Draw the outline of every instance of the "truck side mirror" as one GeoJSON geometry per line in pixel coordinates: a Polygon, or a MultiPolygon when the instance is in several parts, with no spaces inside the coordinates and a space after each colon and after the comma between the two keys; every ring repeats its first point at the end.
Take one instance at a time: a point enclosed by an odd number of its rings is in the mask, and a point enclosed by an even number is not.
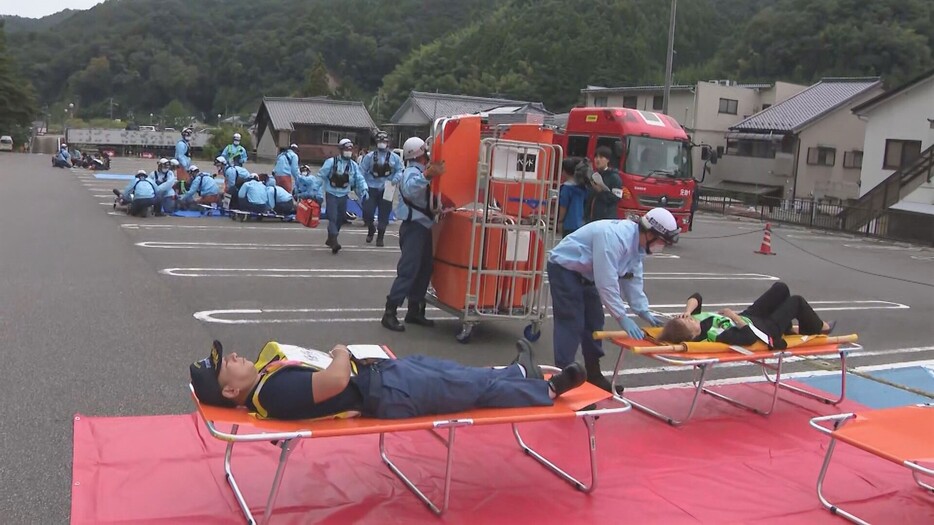
{"type": "Polygon", "coordinates": [[[719,157],[717,151],[712,149],[710,152],[709,157],[709,162],[714,165],[716,165],[718,161],[719,157]]]}

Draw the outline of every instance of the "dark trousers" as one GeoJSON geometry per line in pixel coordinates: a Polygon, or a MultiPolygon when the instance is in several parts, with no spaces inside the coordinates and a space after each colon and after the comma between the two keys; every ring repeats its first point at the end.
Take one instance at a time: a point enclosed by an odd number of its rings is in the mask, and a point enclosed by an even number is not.
{"type": "Polygon", "coordinates": [[[290,215],[295,214],[294,202],[290,200],[291,201],[280,202],[275,203],[274,213],[281,215],[290,215]]]}
{"type": "Polygon", "coordinates": [[[67,162],[55,157],[52,158],[53,167],[64,168],[69,168],[72,166],[67,162]]]}
{"type": "Polygon", "coordinates": [[[368,190],[368,198],[363,204],[363,221],[368,226],[373,225],[375,213],[378,211],[378,225],[377,227],[380,232],[385,231],[388,225],[392,207],[392,202],[383,199],[385,189],[369,187],[368,190]]]}
{"type": "Polygon", "coordinates": [[[251,203],[245,199],[239,203],[239,205],[241,210],[253,213],[262,214],[266,213],[268,210],[266,203],[261,204],[257,204],[251,203]]]}
{"type": "Polygon", "coordinates": [[[383,419],[398,419],[457,412],[478,408],[509,408],[552,405],[547,382],[543,380],[525,378],[517,365],[499,369],[467,367],[458,363],[424,356],[412,356],[382,362],[368,367],[354,379],[364,398],[363,412],[365,416],[383,419]]]}
{"type": "Polygon", "coordinates": [[[601,358],[604,354],[601,341],[595,341],[592,335],[594,331],[602,330],[604,326],[604,313],[602,303],[595,285],[591,282],[584,280],[581,275],[549,261],[547,268],[551,293],[554,322],[554,365],[562,369],[574,362],[578,347],[581,347],[584,358],[601,358]]]}
{"type": "Polygon", "coordinates": [[[326,215],[328,222],[328,226],[327,230],[329,235],[337,236],[343,223],[346,219],[346,215],[348,196],[343,196],[339,197],[326,192],[325,195],[326,215]]]}
{"type": "Polygon", "coordinates": [[[158,204],[156,198],[140,198],[138,199],[134,199],[128,206],[127,214],[134,216],[142,216],[147,208],[152,208],[154,213],[158,204]]]}
{"type": "Polygon", "coordinates": [[[408,299],[410,304],[419,303],[424,300],[433,270],[433,257],[432,234],[431,229],[412,221],[405,221],[400,225],[399,236],[400,249],[402,253],[397,265],[397,276],[392,285],[387,301],[390,305],[401,306],[404,300],[408,299]]]}
{"type": "Polygon", "coordinates": [[[234,210],[239,210],[240,208],[239,198],[238,193],[235,192],[228,195],[230,196],[229,203],[229,209],[234,210]]]}
{"type": "Polygon", "coordinates": [[[744,310],[740,315],[745,315],[753,319],[755,326],[775,338],[781,338],[782,334],[788,333],[792,320],[797,319],[799,323],[799,333],[803,335],[814,335],[820,333],[823,325],[823,321],[803,297],[796,295],[792,296],[787,285],[781,282],[776,282],[749,307],[744,310]]]}

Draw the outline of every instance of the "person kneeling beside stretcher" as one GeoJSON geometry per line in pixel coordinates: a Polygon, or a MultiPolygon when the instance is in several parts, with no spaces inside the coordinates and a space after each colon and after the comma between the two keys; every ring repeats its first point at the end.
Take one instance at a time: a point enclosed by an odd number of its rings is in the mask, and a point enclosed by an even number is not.
{"type": "Polygon", "coordinates": [[[477,408],[508,408],[553,405],[553,399],[583,384],[586,375],[581,365],[575,362],[546,381],[535,363],[529,344],[520,339],[518,355],[511,365],[497,368],[467,367],[454,362],[423,356],[414,356],[357,363],[357,374],[352,376],[351,353],[345,345],[337,345],[331,351],[332,363],[321,371],[301,362],[275,360],[257,365],[233,352],[224,357],[222,345],[215,340],[209,357],[190,365],[191,384],[200,402],[214,406],[231,407],[243,406],[262,417],[291,420],[317,418],[359,411],[363,416],[384,419],[397,419],[456,412],[477,408]]]}
{"type": "Polygon", "coordinates": [[[787,347],[782,335],[793,333],[804,335],[826,334],[831,331],[835,323],[824,322],[802,296],[791,295],[787,284],[777,281],[750,306],[738,314],[727,308],[716,313],[702,312],[702,296],[697,292],[689,297],[684,312],[666,322],[658,338],[661,341],[674,344],[690,341],[706,341],[745,346],[761,341],[773,349],[783,349],[787,347]],[[796,333],[792,326],[794,319],[800,322],[796,333]]]}

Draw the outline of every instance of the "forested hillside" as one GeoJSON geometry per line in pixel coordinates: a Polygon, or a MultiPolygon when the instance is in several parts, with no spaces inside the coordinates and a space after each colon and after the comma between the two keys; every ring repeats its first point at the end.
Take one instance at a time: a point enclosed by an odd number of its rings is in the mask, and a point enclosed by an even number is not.
{"type": "Polygon", "coordinates": [[[64,10],[41,18],[27,18],[18,16],[4,15],[0,15],[0,21],[3,21],[5,30],[8,34],[17,32],[38,31],[44,30],[55,26],[73,15],[76,11],[69,9],[64,10]]]}
{"type": "MultiPolygon", "coordinates": [[[[578,103],[582,86],[663,82],[670,2],[663,0],[251,0],[110,0],[94,8],[76,13],[51,28],[8,34],[9,46],[43,105],[77,102],[80,117],[105,116],[115,106],[115,115],[158,113],[168,108],[200,116],[254,112],[261,95],[321,95],[354,98],[373,103],[378,95],[384,121],[411,89],[538,100],[557,111],[578,103]]],[[[680,83],[716,78],[756,81],[788,80],[807,83],[826,75],[879,75],[896,82],[933,66],[934,2],[927,0],[688,0],[679,2],[674,77],[680,83]]]]}

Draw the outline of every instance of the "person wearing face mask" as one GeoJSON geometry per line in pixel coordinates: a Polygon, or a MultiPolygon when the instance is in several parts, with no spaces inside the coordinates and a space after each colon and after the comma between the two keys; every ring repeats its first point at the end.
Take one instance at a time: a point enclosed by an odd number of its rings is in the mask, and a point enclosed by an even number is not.
{"type": "Polygon", "coordinates": [[[153,208],[156,216],[162,216],[166,213],[171,213],[175,211],[175,198],[176,194],[174,188],[177,179],[172,167],[171,161],[165,158],[160,158],[157,164],[157,169],[150,173],[149,177],[156,186],[156,204],[153,208]]]}
{"type": "Polygon", "coordinates": [[[181,133],[181,139],[176,143],[174,160],[177,160],[180,166],[187,171],[191,164],[191,142],[193,131],[191,128],[185,128],[181,133]]]}
{"type": "Polygon", "coordinates": [[[585,222],[591,222],[603,219],[618,219],[617,205],[622,197],[622,182],[617,169],[610,166],[610,160],[613,155],[610,149],[604,145],[596,149],[594,156],[594,165],[596,170],[590,178],[587,197],[585,201],[584,214],[585,222]]]}
{"type": "Polygon", "coordinates": [[[389,149],[389,135],[385,132],[379,132],[376,137],[378,149],[365,155],[361,163],[361,168],[368,187],[368,198],[363,204],[363,219],[368,229],[366,242],[371,243],[376,232],[376,247],[384,247],[384,235],[387,228],[392,207],[392,199],[384,200],[385,184],[388,182],[394,185],[398,183],[401,178],[403,168],[401,159],[389,149]],[[374,215],[378,210],[378,225],[374,225],[374,215]]]}
{"type": "Polygon", "coordinates": [[[353,158],[354,145],[350,139],[344,138],[339,141],[338,147],[341,155],[327,159],[318,173],[324,191],[326,214],[328,221],[328,237],[325,244],[331,248],[334,255],[342,248],[338,241],[338,237],[342,223],[346,220],[348,195],[352,189],[361,201],[365,202],[368,197],[367,183],[361,172],[358,164],[353,158]]]}
{"type": "Polygon", "coordinates": [[[300,175],[295,179],[294,193],[296,198],[300,200],[309,199],[316,201],[319,205],[322,204],[324,198],[323,193],[323,186],[319,177],[311,172],[310,166],[303,164],[300,168],[300,175]]]}
{"type": "Polygon", "coordinates": [[[230,197],[230,209],[235,210],[239,209],[239,191],[244,183],[251,179],[251,173],[242,167],[230,165],[224,157],[220,156],[215,159],[215,164],[220,169],[224,176],[225,180],[225,191],[230,197]]]}
{"type": "Polygon", "coordinates": [[[243,166],[247,159],[247,153],[245,149],[241,144],[241,136],[239,133],[235,133],[231,144],[227,145],[224,149],[221,154],[231,166],[243,166]]]}
{"type": "Polygon", "coordinates": [[[652,326],[663,324],[648,311],[649,303],[643,289],[643,259],[645,254],[660,253],[665,245],[672,245],[678,241],[679,229],[674,216],[666,209],[654,208],[636,222],[628,220],[602,220],[589,223],[564,238],[549,252],[547,265],[554,316],[554,341],[555,367],[565,367],[575,360],[577,349],[581,347],[589,382],[609,392],[610,382],[603,376],[599,361],[604,354],[601,341],[595,341],[591,333],[604,329],[604,306],[633,339],[643,339],[643,332],[627,314],[623,299],[629,304],[629,309],[652,326]]]}
{"type": "Polygon", "coordinates": [[[190,180],[188,189],[184,194],[179,197],[179,206],[184,209],[198,209],[199,205],[217,203],[220,199],[220,190],[217,183],[209,172],[201,172],[197,166],[192,165],[186,170],[190,180]]]}
{"type": "Polygon", "coordinates": [[[273,177],[281,177],[283,176],[292,178],[292,188],[296,188],[297,180],[300,175],[299,158],[297,153],[298,149],[297,144],[291,144],[290,148],[281,148],[276,160],[275,166],[273,170],[273,177]]]}

